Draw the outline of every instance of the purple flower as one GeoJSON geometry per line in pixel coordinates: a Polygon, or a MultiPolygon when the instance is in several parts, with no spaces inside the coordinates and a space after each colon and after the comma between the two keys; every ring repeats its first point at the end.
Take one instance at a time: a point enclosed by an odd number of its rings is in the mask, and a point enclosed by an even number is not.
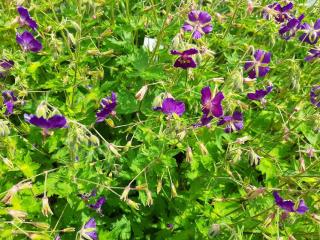
{"type": "Polygon", "coordinates": [[[12,114],[13,113],[14,103],[14,102],[18,100],[17,99],[14,95],[15,94],[11,91],[3,91],[2,94],[4,102],[4,103],[6,106],[6,110],[5,114],[8,115],[12,114]]]}
{"type": "Polygon", "coordinates": [[[185,104],[181,101],[176,101],[175,99],[171,98],[166,98],[162,101],[162,105],[163,106],[154,108],[154,110],[159,110],[163,112],[165,114],[169,116],[171,116],[174,114],[175,114],[181,117],[182,115],[185,111],[185,104]]]}
{"type": "Polygon", "coordinates": [[[102,209],[101,211],[101,207],[105,204],[106,200],[107,199],[103,196],[99,198],[95,204],[90,204],[89,207],[96,210],[98,213],[101,213],[102,209]]]}
{"type": "Polygon", "coordinates": [[[300,200],[299,204],[297,208],[298,209],[294,209],[295,204],[294,203],[293,201],[289,200],[283,200],[283,197],[282,199],[277,191],[273,191],[273,195],[275,200],[276,205],[280,206],[279,207],[287,212],[296,212],[300,214],[304,214],[307,210],[308,212],[308,208],[305,203],[304,200],[300,200]]]}
{"type": "Polygon", "coordinates": [[[39,52],[42,48],[42,44],[37,40],[34,37],[30,32],[26,31],[21,34],[22,35],[17,34],[16,36],[16,40],[21,46],[23,50],[23,51],[28,52],[26,51],[39,52]]]}
{"type": "Polygon", "coordinates": [[[38,27],[37,23],[31,18],[27,9],[21,6],[20,5],[17,9],[18,12],[20,16],[19,19],[19,23],[21,27],[27,25],[25,26],[29,26],[31,29],[36,30],[38,27]]]}
{"type": "Polygon", "coordinates": [[[198,50],[193,48],[187,50],[182,52],[175,50],[171,50],[171,54],[176,55],[180,55],[180,57],[175,61],[174,66],[175,67],[179,67],[184,69],[191,68],[195,68],[196,66],[196,62],[190,56],[198,53],[198,50]]]}
{"type": "Polygon", "coordinates": [[[201,91],[201,95],[202,95],[201,99],[202,107],[202,112],[208,117],[212,116],[217,117],[221,117],[223,114],[222,101],[224,98],[224,96],[222,92],[218,92],[213,98],[211,91],[211,90],[209,86],[205,86],[201,91]]]}
{"type": "Polygon", "coordinates": [[[320,85],[318,86],[316,86],[311,89],[310,94],[310,100],[312,104],[319,108],[320,108],[320,85]]]}
{"type": "Polygon", "coordinates": [[[248,93],[247,95],[248,99],[252,100],[261,101],[263,103],[265,103],[265,101],[264,97],[271,92],[273,87],[271,86],[267,86],[266,89],[256,90],[255,93],[248,93]]]}
{"type": "Polygon", "coordinates": [[[206,12],[202,11],[191,11],[188,15],[188,20],[184,23],[183,27],[182,27],[184,31],[193,32],[192,36],[194,39],[198,39],[202,37],[202,35],[210,33],[212,30],[211,20],[211,16],[206,12]]]}
{"type": "Polygon", "coordinates": [[[66,127],[67,122],[65,117],[61,115],[55,115],[51,117],[48,119],[46,119],[42,117],[38,117],[32,114],[24,114],[25,121],[26,121],[45,130],[51,129],[64,128],[66,127]]]}
{"type": "Polygon", "coordinates": [[[213,118],[214,117],[210,116],[209,117],[205,114],[204,113],[200,120],[200,123],[193,124],[193,127],[197,128],[198,127],[207,126],[211,126],[209,125],[213,118]]]}
{"type": "Polygon", "coordinates": [[[55,240],[61,240],[61,238],[58,234],[55,238],[55,240]]]}
{"type": "Polygon", "coordinates": [[[292,37],[295,36],[296,32],[300,29],[301,25],[301,21],[302,21],[304,17],[303,13],[299,18],[292,18],[287,22],[282,25],[279,30],[279,33],[283,39],[288,40],[292,37]]]}
{"type": "Polygon", "coordinates": [[[268,19],[268,20],[272,17],[279,23],[281,23],[290,18],[290,15],[288,14],[293,7],[293,3],[290,2],[286,5],[282,7],[281,6],[279,3],[276,2],[270,5],[269,5],[263,9],[263,18],[268,19]]]}
{"type": "Polygon", "coordinates": [[[92,197],[96,196],[97,191],[98,190],[94,189],[89,193],[79,194],[78,197],[79,195],[81,199],[85,201],[87,201],[92,197]]]}
{"type": "Polygon", "coordinates": [[[320,48],[313,48],[309,50],[308,56],[306,56],[304,60],[307,61],[312,61],[318,58],[320,58],[320,48]]]}
{"type": "Polygon", "coordinates": [[[102,108],[96,114],[97,119],[96,122],[101,122],[105,120],[109,115],[115,115],[115,111],[114,111],[117,105],[117,98],[115,93],[113,92],[112,92],[110,97],[107,97],[102,99],[100,104],[102,108]]]}
{"type": "Polygon", "coordinates": [[[318,40],[320,35],[320,19],[318,19],[312,27],[307,23],[303,23],[300,28],[301,31],[304,32],[299,38],[300,41],[310,43],[308,44],[313,44],[317,43],[318,40]]]}
{"type": "Polygon", "coordinates": [[[8,71],[14,66],[14,62],[11,60],[6,60],[2,59],[1,61],[0,59],[0,78],[5,76],[8,71]]]}
{"type": "Polygon", "coordinates": [[[81,236],[82,236],[86,239],[91,240],[98,240],[97,230],[96,229],[96,222],[94,218],[90,218],[89,220],[84,226],[81,230],[80,232],[81,236]]]}
{"type": "Polygon", "coordinates": [[[258,77],[264,77],[270,70],[269,66],[268,68],[268,63],[270,63],[271,59],[271,53],[259,49],[255,51],[252,57],[252,61],[247,61],[244,66],[245,71],[248,71],[248,77],[252,79],[258,77]]]}
{"type": "Polygon", "coordinates": [[[232,116],[226,116],[222,117],[218,123],[217,124],[218,126],[222,125],[226,125],[224,130],[226,133],[230,133],[234,131],[238,131],[242,129],[243,127],[243,116],[241,112],[237,111],[235,111],[232,116]]]}

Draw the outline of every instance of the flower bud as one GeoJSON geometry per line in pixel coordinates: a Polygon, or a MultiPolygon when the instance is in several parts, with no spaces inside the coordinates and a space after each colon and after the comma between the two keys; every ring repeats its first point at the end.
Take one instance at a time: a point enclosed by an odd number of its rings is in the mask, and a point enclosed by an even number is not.
{"type": "Polygon", "coordinates": [[[178,139],[181,141],[184,139],[187,133],[186,130],[185,130],[181,131],[181,132],[177,134],[178,139]]]}
{"type": "Polygon", "coordinates": [[[0,136],[3,137],[8,136],[10,134],[10,130],[8,126],[9,122],[8,121],[0,120],[0,136]]]}
{"type": "Polygon", "coordinates": [[[36,113],[37,117],[42,117],[46,118],[47,116],[47,112],[48,110],[47,105],[45,101],[42,101],[38,106],[36,110],[36,113]]]}
{"type": "Polygon", "coordinates": [[[250,165],[252,166],[256,166],[260,164],[261,157],[253,151],[253,150],[251,147],[249,154],[250,165]]]}
{"type": "Polygon", "coordinates": [[[162,179],[159,179],[157,182],[157,190],[156,191],[158,195],[162,189],[162,179]]]}
{"type": "Polygon", "coordinates": [[[134,201],[130,199],[127,199],[126,202],[129,206],[137,210],[139,210],[139,204],[134,201]]]}
{"type": "Polygon", "coordinates": [[[109,145],[108,143],[108,147],[111,152],[118,158],[122,157],[121,156],[118,151],[114,145],[110,143],[109,145]]]}
{"type": "Polygon", "coordinates": [[[268,215],[263,225],[266,227],[268,227],[271,223],[275,217],[275,213],[272,213],[268,215]]]}
{"type": "Polygon", "coordinates": [[[42,199],[42,212],[44,216],[48,217],[49,213],[51,215],[53,215],[53,213],[50,207],[48,199],[45,195],[42,199]]]}
{"type": "Polygon", "coordinates": [[[13,198],[16,194],[18,191],[29,188],[32,188],[32,182],[27,182],[23,183],[19,183],[10,188],[7,193],[3,198],[1,201],[2,202],[5,204],[11,204],[13,198]]]}
{"type": "Polygon", "coordinates": [[[299,167],[300,173],[306,172],[305,171],[306,169],[304,157],[303,159],[302,156],[299,160],[300,166],[299,167]]]}
{"type": "Polygon", "coordinates": [[[203,144],[205,143],[200,142],[199,144],[200,150],[203,156],[204,155],[208,155],[209,153],[205,145],[203,144]]]}
{"type": "Polygon", "coordinates": [[[89,49],[88,51],[87,49],[87,54],[92,56],[96,56],[100,55],[100,51],[97,49],[89,49]]]}
{"type": "Polygon", "coordinates": [[[315,154],[316,150],[314,148],[310,147],[306,149],[307,156],[310,158],[316,157],[315,156],[315,154]]]}
{"type": "Polygon", "coordinates": [[[65,228],[60,231],[62,232],[74,232],[75,230],[75,228],[71,227],[67,227],[69,228],[65,228]]]}
{"type": "Polygon", "coordinates": [[[178,197],[177,196],[177,194],[176,189],[173,183],[171,183],[171,194],[172,198],[178,197]]]}
{"type": "Polygon", "coordinates": [[[192,159],[193,159],[193,155],[192,150],[190,146],[188,146],[186,150],[186,162],[191,163],[192,159]]]}
{"type": "Polygon", "coordinates": [[[131,189],[128,185],[124,190],[121,196],[120,195],[120,200],[125,201],[128,199],[128,195],[131,189]]]}
{"type": "Polygon", "coordinates": [[[135,97],[138,101],[142,101],[148,89],[148,85],[144,85],[136,94],[135,97]]]}
{"type": "Polygon", "coordinates": [[[249,190],[247,195],[247,199],[253,199],[264,193],[266,189],[263,187],[255,188],[257,187],[253,187],[248,189],[249,190]]]}
{"type": "Polygon", "coordinates": [[[38,222],[31,222],[30,224],[38,228],[46,230],[50,228],[50,225],[46,223],[38,222]]]}
{"type": "Polygon", "coordinates": [[[247,136],[244,137],[238,138],[237,138],[235,142],[238,144],[243,144],[251,138],[247,136]]]}
{"type": "Polygon", "coordinates": [[[100,143],[99,138],[94,135],[91,135],[89,139],[92,144],[98,146],[99,146],[100,143]]]}
{"type": "Polygon", "coordinates": [[[26,212],[18,210],[10,209],[8,210],[8,214],[12,216],[14,218],[19,219],[21,220],[26,218],[28,214],[26,212]]]}
{"type": "Polygon", "coordinates": [[[135,190],[141,191],[142,190],[146,190],[147,189],[147,185],[145,184],[141,184],[143,185],[137,185],[135,188],[135,190]]]}
{"type": "Polygon", "coordinates": [[[149,206],[153,205],[153,203],[152,192],[148,189],[146,189],[147,201],[147,205],[149,206]]]}

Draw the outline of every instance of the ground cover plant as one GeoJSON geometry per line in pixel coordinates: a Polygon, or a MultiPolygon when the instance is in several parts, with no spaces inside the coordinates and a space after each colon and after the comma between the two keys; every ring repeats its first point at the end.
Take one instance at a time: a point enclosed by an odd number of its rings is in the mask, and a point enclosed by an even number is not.
{"type": "Polygon", "coordinates": [[[320,239],[320,172],[319,146],[320,142],[320,66],[320,4],[316,1],[201,0],[197,1],[130,0],[1,0],[0,5],[0,36],[1,46],[0,69],[0,183],[0,239],[212,239],[320,239]]]}

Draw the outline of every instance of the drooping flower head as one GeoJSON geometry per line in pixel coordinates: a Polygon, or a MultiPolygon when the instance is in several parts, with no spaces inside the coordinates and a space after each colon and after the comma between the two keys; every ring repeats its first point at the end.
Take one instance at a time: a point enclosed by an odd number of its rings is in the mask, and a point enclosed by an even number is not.
{"type": "Polygon", "coordinates": [[[238,131],[242,129],[243,129],[243,116],[241,112],[237,111],[235,111],[232,116],[223,116],[217,124],[218,126],[223,125],[225,125],[225,129],[224,130],[226,133],[230,133],[234,131],[238,131]]]}
{"type": "Polygon", "coordinates": [[[14,62],[11,60],[6,60],[2,59],[1,61],[0,59],[0,78],[5,76],[8,71],[14,66],[14,62]]]}
{"type": "Polygon", "coordinates": [[[98,236],[96,226],[96,222],[94,218],[90,218],[86,224],[83,227],[80,231],[80,235],[85,239],[90,240],[98,240],[98,236]]]}
{"type": "Polygon", "coordinates": [[[27,9],[21,6],[20,5],[17,9],[18,12],[20,16],[19,19],[19,23],[21,27],[25,26],[29,26],[31,29],[36,30],[38,27],[37,23],[31,18],[29,13],[27,9]]]}
{"type": "Polygon", "coordinates": [[[310,209],[306,206],[304,200],[300,200],[297,208],[295,210],[294,208],[295,204],[293,201],[289,200],[283,200],[283,199],[276,190],[275,192],[274,190],[273,194],[275,201],[276,205],[277,205],[282,209],[286,211],[284,212],[295,212],[299,214],[303,214],[310,209]]]}
{"type": "Polygon", "coordinates": [[[312,104],[319,108],[320,108],[320,85],[318,86],[316,86],[311,89],[310,94],[310,100],[312,104]]]}
{"type": "Polygon", "coordinates": [[[28,52],[26,51],[39,52],[42,48],[42,44],[37,40],[34,37],[30,32],[26,31],[21,34],[22,35],[17,34],[16,36],[16,40],[20,45],[22,47],[23,51],[28,52]]]}
{"type": "Polygon", "coordinates": [[[52,129],[65,128],[67,125],[67,121],[65,117],[61,115],[55,115],[47,119],[46,119],[43,117],[38,117],[32,114],[24,114],[24,119],[31,124],[39,127],[47,131],[48,129],[52,129]]]}
{"type": "Polygon", "coordinates": [[[311,26],[307,23],[303,23],[300,28],[300,29],[303,33],[299,38],[300,41],[305,42],[311,44],[316,44],[319,38],[320,34],[320,19],[318,19],[313,26],[311,26]]]}
{"type": "Polygon", "coordinates": [[[267,6],[263,9],[263,18],[270,20],[273,16],[276,22],[281,23],[290,18],[289,12],[291,11],[293,7],[293,3],[291,2],[290,2],[286,5],[282,7],[279,3],[276,2],[272,4],[267,6]]]}
{"type": "Polygon", "coordinates": [[[318,47],[314,48],[313,48],[309,50],[308,54],[305,58],[304,60],[309,62],[314,60],[318,58],[320,58],[320,48],[316,48],[318,47]]]}
{"type": "Polygon", "coordinates": [[[111,95],[102,99],[100,104],[102,108],[96,113],[96,118],[97,116],[96,122],[101,122],[105,120],[109,115],[115,115],[115,109],[117,105],[117,98],[115,93],[113,92],[112,91],[111,95]]]}
{"type": "Polygon", "coordinates": [[[6,110],[5,114],[8,115],[13,113],[14,103],[14,102],[18,100],[17,99],[14,95],[15,94],[11,91],[3,91],[2,94],[2,98],[3,96],[4,103],[6,106],[6,110]]]}
{"type": "Polygon", "coordinates": [[[279,30],[279,33],[280,35],[283,39],[288,40],[296,35],[297,31],[301,28],[301,21],[303,20],[304,16],[303,14],[298,17],[300,18],[292,18],[287,22],[282,25],[279,30]]]}
{"type": "Polygon", "coordinates": [[[256,90],[255,93],[248,93],[247,95],[248,99],[252,100],[261,101],[264,105],[265,101],[265,96],[271,92],[273,87],[271,86],[267,86],[266,89],[264,89],[256,90]]]}
{"type": "Polygon", "coordinates": [[[222,101],[224,98],[224,96],[222,92],[218,92],[213,98],[211,90],[209,86],[202,88],[201,93],[202,97],[201,98],[202,108],[202,112],[209,117],[209,116],[220,117],[223,115],[222,101]]]}
{"type": "Polygon", "coordinates": [[[190,68],[194,68],[197,66],[195,61],[194,61],[192,57],[189,56],[199,53],[198,52],[198,50],[193,48],[186,50],[182,52],[175,50],[171,50],[171,54],[176,55],[180,55],[180,57],[175,61],[174,66],[175,67],[177,67],[185,69],[190,68]]]}
{"type": "Polygon", "coordinates": [[[212,31],[211,18],[211,17],[207,12],[203,11],[191,11],[188,15],[188,20],[184,23],[183,27],[182,27],[184,31],[193,32],[192,36],[194,39],[198,39],[202,37],[202,35],[210,33],[212,31]]]}
{"type": "Polygon", "coordinates": [[[99,198],[95,204],[90,204],[89,207],[95,210],[99,213],[101,214],[102,210],[103,209],[101,209],[104,204],[105,204],[106,200],[107,199],[103,196],[99,198]]]}
{"type": "Polygon", "coordinates": [[[185,104],[181,101],[176,101],[175,99],[171,98],[165,98],[162,102],[162,103],[161,107],[157,107],[153,109],[155,110],[159,110],[163,112],[165,114],[169,116],[171,116],[174,114],[175,114],[181,117],[182,115],[185,111],[185,104]]]}
{"type": "Polygon", "coordinates": [[[252,57],[252,61],[247,61],[244,66],[245,71],[249,72],[248,73],[249,78],[253,79],[259,77],[264,77],[270,70],[270,68],[268,66],[271,60],[271,53],[259,49],[255,51],[252,57]]]}

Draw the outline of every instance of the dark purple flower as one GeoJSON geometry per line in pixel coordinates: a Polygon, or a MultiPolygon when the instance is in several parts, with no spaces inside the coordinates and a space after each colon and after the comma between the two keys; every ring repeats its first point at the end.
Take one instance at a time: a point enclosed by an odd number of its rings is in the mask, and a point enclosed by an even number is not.
{"type": "Polygon", "coordinates": [[[2,59],[1,61],[0,59],[0,78],[5,76],[8,71],[14,66],[14,62],[11,60],[6,60],[2,59]]]}
{"type": "Polygon", "coordinates": [[[94,218],[90,218],[89,220],[84,226],[81,230],[81,237],[82,235],[85,239],[92,240],[98,240],[98,237],[96,227],[96,222],[94,218]]]}
{"type": "Polygon", "coordinates": [[[14,103],[14,102],[18,100],[17,99],[14,95],[15,94],[11,91],[3,91],[2,94],[4,102],[4,103],[6,106],[6,110],[5,114],[8,115],[13,113],[14,103]]]}
{"type": "Polygon", "coordinates": [[[270,5],[269,5],[263,9],[263,18],[268,19],[268,20],[272,17],[279,23],[281,23],[290,18],[289,11],[293,8],[293,4],[294,3],[290,2],[286,5],[282,7],[279,3],[276,2],[270,5]]]}
{"type": "Polygon", "coordinates": [[[313,48],[309,50],[308,56],[306,56],[304,60],[307,61],[312,61],[318,58],[320,58],[320,48],[313,48]]]}
{"type": "Polygon", "coordinates": [[[310,100],[312,104],[319,108],[320,108],[320,85],[318,86],[316,86],[311,89],[310,94],[310,100]]]}
{"type": "Polygon", "coordinates": [[[252,100],[261,101],[263,103],[265,103],[265,101],[264,97],[271,92],[273,87],[271,86],[267,86],[266,89],[256,90],[255,93],[248,93],[247,95],[248,99],[252,100]]]}
{"type": "Polygon", "coordinates": [[[191,68],[195,68],[196,66],[196,62],[190,56],[198,53],[198,50],[193,48],[187,50],[182,52],[175,50],[171,50],[171,54],[176,55],[180,55],[180,57],[175,61],[174,66],[175,67],[179,67],[184,69],[191,68]]]}
{"type": "Polygon", "coordinates": [[[27,25],[25,26],[29,26],[31,29],[36,30],[38,27],[37,23],[31,18],[27,9],[21,6],[20,5],[17,9],[18,12],[20,16],[19,19],[19,23],[21,27],[27,25]]]}
{"type": "Polygon", "coordinates": [[[79,194],[78,197],[79,195],[81,199],[85,201],[87,201],[92,197],[96,196],[97,191],[98,190],[94,189],[89,193],[79,194]]]}
{"type": "Polygon", "coordinates": [[[60,115],[55,115],[51,117],[48,119],[46,119],[42,117],[38,117],[32,114],[24,114],[25,121],[26,121],[45,130],[51,129],[64,128],[66,127],[67,123],[66,119],[64,116],[60,115]]]}
{"type": "Polygon", "coordinates": [[[185,105],[184,103],[180,101],[176,101],[175,99],[171,98],[166,98],[162,101],[162,105],[163,106],[154,108],[154,110],[159,110],[163,112],[165,114],[169,116],[171,116],[174,114],[175,114],[181,117],[182,115],[185,111],[185,105]]]}
{"type": "Polygon", "coordinates": [[[172,230],[174,227],[175,226],[171,223],[168,223],[167,226],[168,229],[172,230]]]}
{"type": "Polygon", "coordinates": [[[26,31],[21,34],[22,35],[17,34],[16,36],[16,40],[21,46],[23,50],[23,51],[28,52],[26,51],[39,52],[42,48],[42,44],[37,40],[34,37],[30,32],[26,31]]]}
{"type": "Polygon", "coordinates": [[[110,97],[107,97],[102,99],[100,104],[102,108],[96,114],[97,119],[96,122],[101,122],[105,120],[109,115],[115,115],[115,111],[114,111],[117,105],[117,98],[115,93],[113,92],[112,92],[110,97]]]}
{"type": "Polygon", "coordinates": [[[96,210],[98,213],[101,213],[102,210],[101,209],[104,204],[105,204],[106,200],[107,199],[103,196],[99,198],[95,204],[90,204],[89,207],[96,210]]]}
{"type": "Polygon", "coordinates": [[[296,32],[300,29],[301,25],[301,21],[302,21],[304,17],[303,13],[299,18],[292,18],[287,22],[282,25],[279,30],[279,33],[283,39],[288,40],[294,36],[295,36],[296,32]]]}
{"type": "Polygon", "coordinates": [[[310,43],[308,44],[313,44],[317,43],[318,40],[320,35],[320,19],[318,19],[312,27],[307,23],[303,23],[300,28],[301,31],[304,32],[299,38],[300,41],[310,43]]]}
{"type": "Polygon", "coordinates": [[[218,92],[213,98],[211,91],[211,90],[209,86],[202,88],[201,93],[202,97],[201,98],[202,108],[202,112],[208,117],[212,116],[217,117],[221,117],[223,114],[222,101],[224,98],[224,96],[222,92],[218,92]]]}
{"type": "Polygon", "coordinates": [[[222,125],[226,125],[224,130],[226,133],[230,133],[234,131],[238,131],[242,129],[243,129],[243,116],[241,112],[237,111],[235,111],[232,116],[223,116],[217,124],[218,126],[222,125]]]}
{"type": "Polygon", "coordinates": [[[184,31],[193,32],[192,36],[194,39],[198,39],[202,37],[202,35],[210,33],[212,30],[211,20],[211,16],[206,12],[202,11],[191,11],[188,15],[188,20],[184,23],[183,27],[182,27],[184,31]]]}
{"type": "Polygon", "coordinates": [[[282,199],[277,191],[273,191],[273,195],[275,200],[276,205],[280,206],[279,207],[287,212],[296,212],[300,214],[304,214],[307,210],[308,212],[308,208],[305,203],[304,200],[300,200],[299,204],[297,208],[298,209],[294,209],[295,204],[294,203],[293,201],[289,200],[283,200],[283,197],[282,199]]]}
{"type": "Polygon", "coordinates": [[[245,71],[249,72],[248,73],[249,78],[254,79],[252,78],[260,77],[264,77],[270,70],[270,68],[268,66],[271,60],[271,53],[259,49],[255,51],[252,57],[252,61],[247,61],[244,66],[245,71]]]}

